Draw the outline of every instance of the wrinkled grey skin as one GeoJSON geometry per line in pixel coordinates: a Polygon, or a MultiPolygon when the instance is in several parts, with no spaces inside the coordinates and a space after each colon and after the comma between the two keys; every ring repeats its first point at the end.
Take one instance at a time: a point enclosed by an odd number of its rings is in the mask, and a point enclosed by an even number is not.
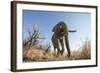
{"type": "Polygon", "coordinates": [[[57,49],[57,54],[59,54],[63,55],[64,51],[64,43],[65,43],[67,51],[68,51],[68,57],[70,57],[71,53],[70,52],[70,48],[68,38],[68,32],[77,32],[74,30],[68,30],[68,28],[66,24],[62,21],[60,22],[53,27],[52,32],[54,32],[52,38],[51,39],[54,49],[55,54],[57,49]],[[61,45],[62,49],[60,51],[60,48],[59,43],[61,45]]]}

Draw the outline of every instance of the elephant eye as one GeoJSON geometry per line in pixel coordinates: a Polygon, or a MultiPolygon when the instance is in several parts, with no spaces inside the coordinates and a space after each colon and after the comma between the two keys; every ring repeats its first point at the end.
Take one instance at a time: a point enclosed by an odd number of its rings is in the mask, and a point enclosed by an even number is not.
{"type": "Polygon", "coordinates": [[[62,29],[59,31],[64,32],[64,30],[62,29]]]}

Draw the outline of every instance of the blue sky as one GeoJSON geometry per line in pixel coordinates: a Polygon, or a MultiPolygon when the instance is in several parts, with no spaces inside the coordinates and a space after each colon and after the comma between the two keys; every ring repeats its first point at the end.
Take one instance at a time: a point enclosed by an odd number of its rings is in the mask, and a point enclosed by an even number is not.
{"type": "Polygon", "coordinates": [[[32,30],[32,26],[35,25],[39,28],[40,32],[40,36],[44,38],[45,38],[45,40],[41,42],[44,43],[50,43],[52,45],[51,41],[52,33],[53,35],[52,28],[60,21],[64,21],[67,25],[70,30],[72,29],[73,30],[77,30],[77,32],[73,33],[69,33],[69,41],[71,49],[74,49],[79,48],[81,43],[87,39],[90,40],[91,30],[91,14],[89,13],[84,13],[80,12],[82,13],[76,12],[64,12],[48,11],[39,11],[27,10],[23,10],[23,30],[22,28],[23,32],[22,31],[23,35],[23,39],[27,37],[28,36],[28,32],[26,31],[31,30],[32,30]]]}

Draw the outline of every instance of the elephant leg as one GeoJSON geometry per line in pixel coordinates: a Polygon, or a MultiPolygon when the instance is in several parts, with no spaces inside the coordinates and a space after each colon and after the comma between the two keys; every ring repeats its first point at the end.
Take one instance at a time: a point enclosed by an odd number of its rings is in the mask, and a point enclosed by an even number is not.
{"type": "Polygon", "coordinates": [[[54,47],[54,53],[56,53],[56,47],[54,47]]]}
{"type": "Polygon", "coordinates": [[[60,50],[58,40],[57,42],[57,55],[61,54],[60,53],[60,50]]]}
{"type": "Polygon", "coordinates": [[[55,39],[55,46],[57,50],[57,55],[61,54],[60,53],[60,51],[58,39],[55,39]]]}
{"type": "Polygon", "coordinates": [[[54,53],[56,53],[56,50],[58,55],[60,52],[58,39],[54,36],[56,35],[53,35],[52,38],[52,42],[54,49],[54,53]]]}
{"type": "Polygon", "coordinates": [[[62,56],[64,52],[64,46],[63,39],[60,39],[60,43],[61,43],[62,50],[60,52],[62,56]]]}
{"type": "Polygon", "coordinates": [[[68,57],[70,57],[70,53],[71,55],[70,50],[68,38],[68,35],[65,35],[65,43],[68,53],[68,57]]]}

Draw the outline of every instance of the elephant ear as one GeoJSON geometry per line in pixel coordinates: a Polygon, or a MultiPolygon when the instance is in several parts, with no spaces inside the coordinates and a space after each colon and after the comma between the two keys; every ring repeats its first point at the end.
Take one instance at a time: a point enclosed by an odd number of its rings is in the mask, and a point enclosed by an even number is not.
{"type": "Polygon", "coordinates": [[[53,27],[52,32],[56,32],[58,27],[58,24],[57,24],[53,27]]]}

